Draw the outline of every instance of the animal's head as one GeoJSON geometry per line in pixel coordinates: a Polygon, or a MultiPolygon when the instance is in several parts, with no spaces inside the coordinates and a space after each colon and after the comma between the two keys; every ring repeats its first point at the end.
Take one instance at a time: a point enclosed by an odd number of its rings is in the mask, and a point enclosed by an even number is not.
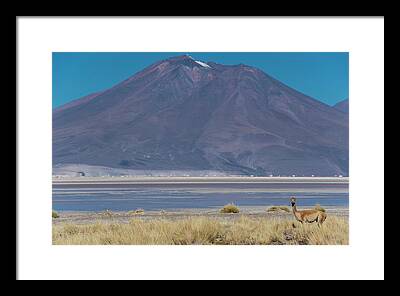
{"type": "Polygon", "coordinates": [[[290,199],[291,205],[294,206],[295,206],[296,202],[296,199],[293,195],[290,199]]]}

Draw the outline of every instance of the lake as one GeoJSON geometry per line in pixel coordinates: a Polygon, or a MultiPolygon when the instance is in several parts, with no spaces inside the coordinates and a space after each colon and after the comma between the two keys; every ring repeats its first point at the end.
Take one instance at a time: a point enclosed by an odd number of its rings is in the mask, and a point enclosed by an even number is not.
{"type": "Polygon", "coordinates": [[[141,208],[147,211],[197,209],[211,209],[219,208],[229,203],[233,203],[240,207],[251,207],[281,205],[289,205],[289,196],[295,196],[298,200],[298,206],[313,206],[318,203],[326,207],[348,207],[349,203],[348,183],[321,184],[317,183],[273,183],[269,182],[263,183],[258,182],[208,183],[143,183],[128,182],[118,183],[61,183],[53,183],[53,209],[57,211],[103,211],[107,209],[114,211],[127,211],[141,208]]]}

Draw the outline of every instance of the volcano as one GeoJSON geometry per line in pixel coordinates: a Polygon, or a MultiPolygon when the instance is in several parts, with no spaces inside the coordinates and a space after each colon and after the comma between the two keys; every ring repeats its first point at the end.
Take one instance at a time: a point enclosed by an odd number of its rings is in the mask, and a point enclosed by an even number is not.
{"type": "Polygon", "coordinates": [[[285,176],[321,176],[348,175],[349,152],[348,143],[348,114],[303,94],[291,88],[258,69],[244,64],[230,65],[198,61],[187,55],[182,55],[157,62],[109,89],[73,101],[53,110],[53,167],[75,164],[132,170],[195,171],[219,171],[230,175],[285,176]]]}

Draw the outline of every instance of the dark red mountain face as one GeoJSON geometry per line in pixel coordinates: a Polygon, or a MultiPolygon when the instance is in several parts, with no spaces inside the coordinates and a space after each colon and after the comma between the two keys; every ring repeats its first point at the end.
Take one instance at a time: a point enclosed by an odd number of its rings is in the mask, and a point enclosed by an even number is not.
{"type": "Polygon", "coordinates": [[[77,100],[53,111],[53,165],[68,164],[83,164],[140,170],[218,170],[233,174],[258,175],[312,175],[319,176],[348,175],[348,118],[347,114],[302,94],[274,79],[258,69],[244,65],[227,66],[210,62],[199,62],[185,55],[158,62],[109,89],[77,100]]]}

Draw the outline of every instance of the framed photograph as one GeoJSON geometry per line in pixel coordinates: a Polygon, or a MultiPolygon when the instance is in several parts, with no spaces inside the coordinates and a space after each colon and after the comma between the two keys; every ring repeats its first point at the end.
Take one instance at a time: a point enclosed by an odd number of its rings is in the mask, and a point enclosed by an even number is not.
{"type": "Polygon", "coordinates": [[[18,274],[19,278],[88,279],[383,279],[383,194],[384,18],[216,18],[68,18],[21,17],[17,20],[18,98],[18,171],[19,185],[18,208],[18,274]],[[363,263],[366,255],[369,261],[368,268],[363,263]],[[318,270],[310,274],[307,269],[318,270]]]}

